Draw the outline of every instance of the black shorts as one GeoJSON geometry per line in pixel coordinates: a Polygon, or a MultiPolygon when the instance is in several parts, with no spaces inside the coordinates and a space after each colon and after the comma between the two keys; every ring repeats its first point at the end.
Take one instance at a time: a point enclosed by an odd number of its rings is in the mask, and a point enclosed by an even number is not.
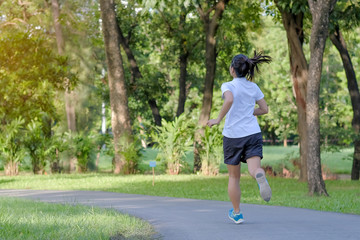
{"type": "Polygon", "coordinates": [[[245,161],[251,157],[258,156],[262,159],[263,157],[262,150],[263,144],[262,135],[260,132],[255,134],[240,138],[228,138],[224,136],[223,139],[224,161],[225,164],[237,165],[241,162],[247,163],[245,161]]]}

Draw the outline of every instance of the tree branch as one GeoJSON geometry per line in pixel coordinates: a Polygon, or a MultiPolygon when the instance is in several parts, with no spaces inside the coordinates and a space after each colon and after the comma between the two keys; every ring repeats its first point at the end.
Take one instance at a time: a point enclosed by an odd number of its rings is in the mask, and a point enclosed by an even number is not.
{"type": "Polygon", "coordinates": [[[130,42],[133,30],[138,26],[138,24],[134,24],[130,27],[130,31],[129,29],[126,39],[125,37],[126,44],[129,44],[130,42]]]}
{"type": "Polygon", "coordinates": [[[199,38],[198,39],[193,45],[192,43],[192,49],[194,49],[198,43],[203,39],[199,38]]]}
{"type": "Polygon", "coordinates": [[[212,11],[216,9],[216,5],[214,6],[213,6],[207,11],[205,15],[209,15],[212,11]]]}
{"type": "Polygon", "coordinates": [[[167,26],[168,30],[169,35],[170,34],[174,33],[174,29],[172,28],[170,23],[169,22],[166,18],[162,11],[159,9],[157,9],[160,13],[164,21],[167,26]]]}
{"type": "Polygon", "coordinates": [[[211,22],[214,23],[212,22],[216,21],[221,18],[222,13],[223,14],[226,4],[230,1],[228,0],[222,0],[218,2],[213,8],[215,9],[215,13],[212,18],[211,22]]]}
{"type": "Polygon", "coordinates": [[[201,19],[204,21],[205,21],[205,16],[207,15],[205,15],[201,5],[198,0],[197,2],[196,0],[196,4],[194,5],[197,5],[196,8],[199,14],[201,19]]]}

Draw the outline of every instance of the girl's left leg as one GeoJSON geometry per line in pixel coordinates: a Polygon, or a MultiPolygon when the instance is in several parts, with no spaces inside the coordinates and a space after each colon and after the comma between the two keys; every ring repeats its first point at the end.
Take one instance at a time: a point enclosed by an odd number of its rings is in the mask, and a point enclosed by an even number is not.
{"type": "Polygon", "coordinates": [[[254,156],[246,160],[248,165],[248,170],[250,174],[253,178],[256,178],[256,175],[259,173],[261,173],[265,175],[265,171],[261,168],[261,158],[258,156],[254,156]]]}
{"type": "Polygon", "coordinates": [[[261,159],[259,156],[255,156],[248,159],[247,158],[248,169],[251,176],[255,178],[259,186],[260,192],[261,197],[267,202],[271,200],[272,193],[271,189],[265,176],[265,172],[261,167],[261,162],[260,164],[261,159]]]}

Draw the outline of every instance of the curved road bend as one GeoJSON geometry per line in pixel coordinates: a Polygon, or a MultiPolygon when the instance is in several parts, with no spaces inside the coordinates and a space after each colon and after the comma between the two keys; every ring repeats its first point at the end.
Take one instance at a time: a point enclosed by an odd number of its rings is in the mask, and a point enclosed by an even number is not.
{"type": "Polygon", "coordinates": [[[223,240],[232,239],[257,240],[261,239],[274,240],[338,240],[342,239],[351,240],[360,240],[360,215],[344,214],[294,208],[246,204],[242,204],[242,210],[244,214],[245,222],[239,225],[235,224],[227,218],[227,213],[231,206],[229,202],[172,198],[95,191],[71,191],[25,190],[0,190],[0,196],[19,197],[47,202],[60,203],[81,204],[106,208],[113,208],[117,210],[143,219],[151,223],[162,237],[167,240],[223,240]]]}

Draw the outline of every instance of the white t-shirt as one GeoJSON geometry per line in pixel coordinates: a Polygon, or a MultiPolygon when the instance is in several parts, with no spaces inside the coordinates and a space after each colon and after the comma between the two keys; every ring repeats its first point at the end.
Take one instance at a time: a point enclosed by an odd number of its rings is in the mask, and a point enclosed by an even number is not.
{"type": "Polygon", "coordinates": [[[231,91],[234,98],[233,103],[231,107],[226,116],[224,129],[222,134],[226,137],[231,138],[237,138],[244,137],[261,132],[261,130],[257,121],[257,118],[253,115],[256,102],[264,97],[264,95],[258,86],[254,83],[249,81],[245,77],[241,78],[235,78],[229,82],[223,83],[221,87],[222,93],[223,98],[226,91],[231,91]]]}

